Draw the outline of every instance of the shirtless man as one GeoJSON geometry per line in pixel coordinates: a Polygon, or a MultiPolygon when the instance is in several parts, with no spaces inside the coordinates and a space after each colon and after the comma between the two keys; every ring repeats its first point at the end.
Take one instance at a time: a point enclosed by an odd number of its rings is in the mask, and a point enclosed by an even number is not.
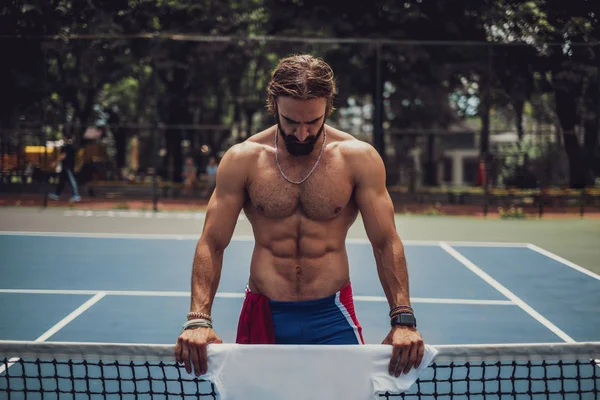
{"type": "Polygon", "coordinates": [[[403,246],[396,230],[393,206],[385,185],[385,169],[381,158],[372,146],[326,124],[326,117],[331,113],[336,89],[332,70],[325,62],[309,55],[301,55],[282,59],[273,73],[268,88],[268,107],[278,120],[276,125],[234,146],[226,152],[218,168],[216,188],[209,202],[203,232],[197,245],[193,264],[191,305],[188,320],[175,346],[176,361],[184,364],[188,373],[204,374],[207,370],[207,344],[223,343],[212,328],[211,308],[219,283],[224,252],[232,237],[239,213],[243,209],[253,228],[255,243],[246,295],[238,326],[237,343],[262,344],[363,344],[362,330],[354,312],[345,241],[348,230],[360,212],[374,252],[378,275],[390,307],[390,332],[382,342],[393,346],[388,372],[396,377],[420,365],[424,352],[424,342],[416,327],[416,321],[410,304],[408,278],[403,246]]]}

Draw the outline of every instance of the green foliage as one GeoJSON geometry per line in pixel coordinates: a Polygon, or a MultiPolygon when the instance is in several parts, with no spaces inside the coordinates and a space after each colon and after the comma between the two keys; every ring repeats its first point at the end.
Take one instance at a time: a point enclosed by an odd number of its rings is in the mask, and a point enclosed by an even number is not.
{"type": "Polygon", "coordinates": [[[441,216],[446,214],[441,210],[439,206],[434,206],[432,207],[431,207],[422,212],[421,214],[427,216],[441,216]]]}
{"type": "Polygon", "coordinates": [[[517,219],[521,220],[527,218],[525,213],[524,213],[522,208],[519,208],[511,207],[507,210],[501,207],[498,208],[498,213],[501,219],[506,220],[513,219],[517,219]]]}
{"type": "Polygon", "coordinates": [[[566,180],[567,177],[563,175],[564,167],[563,161],[564,154],[559,144],[547,142],[537,142],[528,137],[528,138],[519,143],[511,145],[504,150],[502,159],[500,161],[500,171],[499,175],[505,185],[523,188],[531,188],[548,185],[552,182],[558,182],[566,180]]]}
{"type": "MultiPolygon", "coordinates": [[[[594,1],[574,0],[565,8],[563,0],[423,1],[403,1],[377,0],[353,3],[336,0],[254,0],[218,1],[174,0],[48,1],[14,0],[0,6],[0,34],[24,36],[55,35],[61,40],[0,39],[2,54],[19,54],[0,63],[1,110],[0,127],[14,128],[19,120],[56,127],[68,122],[79,127],[72,132],[80,135],[86,126],[99,120],[117,124],[150,124],[154,117],[152,72],[158,75],[158,119],[165,124],[198,124],[234,126],[249,135],[273,122],[265,111],[264,91],[271,70],[279,58],[293,53],[310,52],[326,59],[334,67],[340,92],[336,106],[341,109],[351,100],[358,109],[373,102],[376,50],[373,44],[312,44],[296,42],[243,41],[245,37],[258,35],[395,39],[405,41],[400,44],[382,45],[383,77],[386,82],[385,121],[389,131],[447,130],[475,115],[483,120],[479,125],[484,133],[486,113],[491,110],[491,129],[515,129],[520,135],[533,124],[548,126],[560,124],[564,131],[584,130],[585,142],[596,146],[586,158],[600,155],[597,137],[598,87],[598,49],[571,45],[577,42],[600,40],[599,14],[594,1]],[[219,41],[164,39],[169,34],[239,37],[240,41],[219,41]],[[455,40],[523,44],[518,46],[467,46],[443,43],[455,40]],[[162,39],[136,39],[126,35],[161,33],[162,39]],[[440,46],[411,41],[438,41],[440,46]],[[548,40],[563,46],[542,46],[548,40]],[[113,35],[120,38],[103,38],[95,35],[113,35]],[[72,35],[87,35],[76,40],[72,35]]],[[[181,155],[176,143],[180,138],[176,132],[167,134],[167,158],[179,166],[181,155]]],[[[220,131],[207,136],[212,149],[226,148],[229,132],[220,131]]],[[[565,140],[567,154],[572,161],[581,158],[586,146],[565,140]]],[[[391,141],[401,149],[399,158],[417,142],[391,135],[391,141]]],[[[122,139],[128,132],[115,132],[122,139]]]]}

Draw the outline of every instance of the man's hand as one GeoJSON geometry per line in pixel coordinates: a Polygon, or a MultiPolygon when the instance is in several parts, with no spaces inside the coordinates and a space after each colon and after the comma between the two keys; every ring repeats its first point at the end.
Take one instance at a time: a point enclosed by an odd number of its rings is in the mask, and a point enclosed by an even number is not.
{"type": "Polygon", "coordinates": [[[196,328],[184,330],[178,338],[175,348],[175,358],[178,363],[183,363],[188,374],[192,373],[190,362],[191,357],[194,370],[196,376],[206,374],[207,370],[207,345],[213,343],[222,343],[222,341],[211,328],[196,328]]]}
{"type": "Polygon", "coordinates": [[[424,353],[424,342],[420,334],[415,328],[399,326],[394,326],[381,344],[388,344],[393,346],[392,354],[389,366],[389,374],[398,377],[403,371],[406,375],[414,366],[416,368],[420,366],[424,353]]]}

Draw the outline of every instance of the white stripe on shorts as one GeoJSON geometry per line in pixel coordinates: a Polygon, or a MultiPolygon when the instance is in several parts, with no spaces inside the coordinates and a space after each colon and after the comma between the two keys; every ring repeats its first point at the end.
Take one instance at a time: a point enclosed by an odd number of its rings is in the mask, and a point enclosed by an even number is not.
{"type": "Polygon", "coordinates": [[[355,335],[357,339],[357,344],[362,344],[362,341],[359,333],[358,328],[354,322],[350,314],[340,299],[340,294],[339,290],[336,294],[335,298],[335,302],[337,306],[340,310],[346,319],[349,324],[353,329],[355,335]]]}

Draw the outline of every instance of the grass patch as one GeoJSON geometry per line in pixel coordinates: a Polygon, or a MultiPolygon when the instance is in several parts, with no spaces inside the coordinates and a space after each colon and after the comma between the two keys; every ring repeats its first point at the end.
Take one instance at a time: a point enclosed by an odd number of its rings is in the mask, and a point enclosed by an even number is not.
{"type": "Polygon", "coordinates": [[[500,217],[500,219],[510,220],[511,219],[516,219],[520,220],[525,219],[527,218],[525,213],[524,213],[522,208],[518,208],[512,207],[506,210],[504,208],[500,207],[498,209],[498,213],[500,217]]]}
{"type": "Polygon", "coordinates": [[[129,204],[125,203],[119,203],[115,205],[113,209],[116,210],[128,210],[130,209],[129,204]]]}

